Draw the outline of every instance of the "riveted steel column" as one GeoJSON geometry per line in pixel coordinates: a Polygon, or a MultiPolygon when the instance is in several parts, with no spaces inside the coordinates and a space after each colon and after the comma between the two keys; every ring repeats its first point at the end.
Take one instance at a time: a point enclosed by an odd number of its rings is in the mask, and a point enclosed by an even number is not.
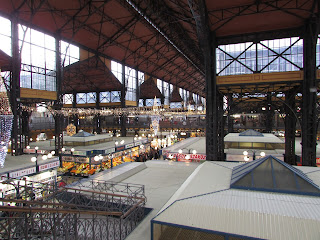
{"type": "Polygon", "coordinates": [[[135,71],[136,75],[135,73],[136,83],[136,102],[138,108],[139,106],[140,90],[139,79],[139,77],[138,70],[135,71]]]}
{"type": "Polygon", "coordinates": [[[13,17],[11,26],[12,40],[12,72],[10,88],[10,101],[14,118],[13,121],[11,137],[11,155],[20,155],[24,153],[21,146],[22,141],[21,124],[21,120],[20,116],[21,112],[20,93],[20,78],[21,62],[21,58],[19,50],[19,39],[18,22],[16,18],[17,17],[13,17]]]}
{"type": "Polygon", "coordinates": [[[29,145],[30,130],[29,125],[29,119],[31,115],[31,112],[26,111],[22,111],[21,116],[22,125],[21,128],[22,135],[24,136],[24,141],[22,141],[22,148],[24,148],[29,145]]]}
{"type": "MultiPolygon", "coordinates": [[[[95,125],[95,129],[96,133],[100,134],[102,132],[101,125],[101,115],[98,113],[97,113],[94,118],[95,125]]],[[[96,94],[96,109],[100,109],[100,91],[97,91],[96,94]]]]}
{"type": "MultiPolygon", "coordinates": [[[[63,104],[62,85],[62,79],[63,75],[62,75],[61,54],[60,37],[56,37],[55,41],[56,41],[55,47],[56,53],[56,85],[57,99],[54,104],[54,108],[58,111],[54,114],[55,124],[55,154],[59,154],[60,158],[60,166],[62,166],[61,156],[60,156],[60,152],[63,147],[63,136],[62,132],[63,132],[62,126],[63,122],[63,116],[60,112],[61,109],[63,104]]],[[[75,100],[74,98],[73,103],[75,100]]]]}
{"type": "Polygon", "coordinates": [[[285,93],[285,114],[286,112],[285,121],[285,152],[284,161],[287,163],[292,165],[296,165],[295,152],[295,137],[296,121],[295,108],[296,110],[295,101],[296,92],[293,88],[285,93]]]}
{"type": "Polygon", "coordinates": [[[217,141],[218,139],[218,160],[225,160],[224,153],[224,126],[226,118],[224,117],[223,104],[223,95],[218,93],[217,94],[217,102],[218,112],[217,110],[218,116],[218,133],[217,131],[218,136],[217,141]]]}
{"type": "MultiPolygon", "coordinates": [[[[122,81],[121,98],[121,107],[124,108],[126,107],[125,99],[126,91],[125,71],[125,66],[126,65],[122,64],[122,81]]],[[[126,116],[123,112],[120,117],[121,131],[121,136],[124,137],[126,136],[126,116]]]]}
{"type": "Polygon", "coordinates": [[[217,95],[216,72],[216,47],[217,47],[215,34],[210,31],[208,19],[208,14],[206,6],[206,2],[203,0],[188,0],[188,3],[196,23],[198,40],[204,56],[206,87],[205,85],[206,97],[206,160],[221,160],[218,153],[218,124],[219,118],[218,114],[217,95]]]}
{"type": "Polygon", "coordinates": [[[316,94],[317,90],[316,79],[316,46],[318,30],[318,26],[317,22],[310,19],[305,26],[303,50],[304,58],[304,78],[302,88],[302,131],[302,165],[309,166],[316,166],[316,150],[317,120],[318,114],[316,106],[316,94]]]}
{"type": "Polygon", "coordinates": [[[227,117],[228,129],[228,133],[234,132],[233,123],[232,113],[231,109],[233,102],[233,100],[232,93],[229,93],[228,96],[228,112],[227,117]]]}
{"type": "Polygon", "coordinates": [[[267,99],[266,116],[266,131],[267,133],[271,133],[272,132],[273,124],[274,113],[273,108],[271,103],[272,101],[271,94],[269,93],[267,93],[267,99]]]}

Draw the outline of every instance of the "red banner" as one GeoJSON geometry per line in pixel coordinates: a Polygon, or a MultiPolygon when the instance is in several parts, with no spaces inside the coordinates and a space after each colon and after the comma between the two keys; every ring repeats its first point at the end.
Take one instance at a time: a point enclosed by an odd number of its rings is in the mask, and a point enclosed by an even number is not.
{"type": "Polygon", "coordinates": [[[178,161],[193,160],[206,160],[206,155],[204,154],[187,154],[181,153],[183,154],[177,153],[165,153],[166,157],[170,159],[170,158],[174,159],[178,159],[178,161]]]}

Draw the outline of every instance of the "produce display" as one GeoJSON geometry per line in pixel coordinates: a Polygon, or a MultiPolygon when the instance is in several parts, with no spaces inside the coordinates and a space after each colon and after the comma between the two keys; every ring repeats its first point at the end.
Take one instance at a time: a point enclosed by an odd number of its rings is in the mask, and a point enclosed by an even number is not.
{"type": "MultiPolygon", "coordinates": [[[[70,162],[64,161],[61,168],[58,168],[58,172],[62,174],[70,175],[75,176],[81,176],[86,177],[94,174],[101,171],[111,168],[111,160],[106,160],[108,161],[102,161],[101,163],[97,164],[82,163],[70,162]]],[[[118,156],[120,157],[113,158],[112,162],[113,166],[114,167],[119,165],[125,162],[133,162],[134,160],[127,156],[122,156],[124,157],[118,156]]]]}

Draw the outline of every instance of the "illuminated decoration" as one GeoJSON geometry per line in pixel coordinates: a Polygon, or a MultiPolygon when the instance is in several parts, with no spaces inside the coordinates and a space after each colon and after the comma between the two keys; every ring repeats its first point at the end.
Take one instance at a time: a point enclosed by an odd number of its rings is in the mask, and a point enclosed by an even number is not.
{"type": "Polygon", "coordinates": [[[3,80],[0,76],[0,167],[3,168],[8,149],[8,145],[11,137],[11,133],[13,120],[13,115],[11,109],[9,100],[6,88],[3,80]]]}
{"type": "Polygon", "coordinates": [[[159,123],[159,122],[161,118],[159,112],[159,106],[157,106],[156,96],[154,99],[153,109],[152,109],[153,111],[153,115],[151,115],[151,123],[150,128],[151,132],[152,132],[155,134],[153,135],[157,135],[159,129],[160,128],[159,123]]]}
{"type": "Polygon", "coordinates": [[[66,129],[68,136],[72,136],[76,134],[76,126],[73,124],[69,124],[66,128],[66,129]]]}
{"type": "MultiPolygon", "coordinates": [[[[76,115],[80,117],[94,116],[99,114],[101,116],[120,116],[124,115],[126,116],[131,115],[135,116],[140,115],[154,115],[155,112],[161,116],[166,115],[184,115],[182,114],[191,115],[202,115],[206,113],[205,110],[198,110],[190,111],[186,112],[185,110],[181,109],[172,109],[162,108],[159,106],[155,111],[154,107],[129,107],[125,108],[105,109],[96,109],[74,108],[63,108],[60,110],[53,109],[52,106],[47,106],[48,111],[54,115],[62,115],[66,117],[70,117],[71,116],[76,115]]],[[[28,112],[35,112],[38,110],[34,107],[26,106],[22,106],[22,110],[28,112]]]]}

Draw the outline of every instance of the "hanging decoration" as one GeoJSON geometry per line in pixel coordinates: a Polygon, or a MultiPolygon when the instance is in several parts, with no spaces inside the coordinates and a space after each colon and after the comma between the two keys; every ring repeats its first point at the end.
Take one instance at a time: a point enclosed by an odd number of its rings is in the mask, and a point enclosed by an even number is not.
{"type": "Polygon", "coordinates": [[[66,128],[66,129],[68,136],[72,136],[76,134],[76,126],[75,125],[71,123],[72,124],[69,124],[66,128]]]}
{"type": "Polygon", "coordinates": [[[159,124],[160,119],[161,119],[160,115],[159,106],[157,106],[157,100],[155,96],[152,109],[153,114],[151,116],[151,123],[150,128],[151,132],[153,132],[155,136],[156,136],[160,127],[159,124]]]}
{"type": "Polygon", "coordinates": [[[13,116],[6,88],[4,82],[4,81],[0,75],[0,167],[3,168],[8,149],[9,142],[11,137],[11,133],[13,120],[13,116]]]}
{"type": "MultiPolygon", "coordinates": [[[[132,115],[154,115],[155,113],[153,107],[133,107],[109,109],[100,109],[78,108],[63,108],[60,110],[53,109],[52,107],[48,107],[48,111],[55,115],[62,115],[68,117],[75,115],[82,116],[80,117],[94,116],[98,114],[101,116],[111,116],[132,115]]],[[[185,114],[190,115],[198,115],[205,114],[205,110],[202,111],[198,110],[190,111],[178,109],[169,109],[158,107],[157,114],[161,116],[169,114],[170,115],[181,115],[185,114]]],[[[28,106],[22,106],[22,110],[29,112],[35,112],[37,111],[36,107],[28,106]]]]}

